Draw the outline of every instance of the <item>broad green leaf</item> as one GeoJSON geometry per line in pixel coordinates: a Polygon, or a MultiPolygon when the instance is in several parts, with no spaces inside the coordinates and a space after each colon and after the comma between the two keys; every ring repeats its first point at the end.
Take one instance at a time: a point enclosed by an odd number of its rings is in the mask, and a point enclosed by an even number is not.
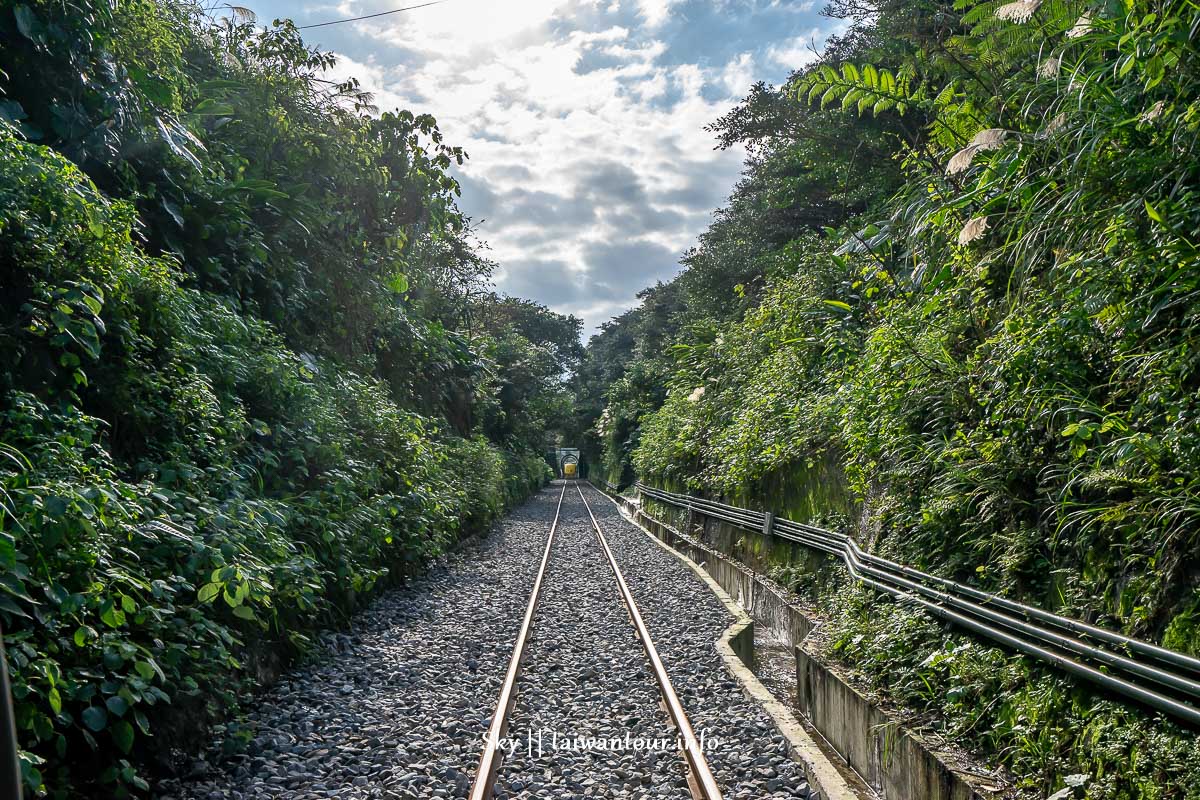
{"type": "Polygon", "coordinates": [[[124,611],[116,607],[115,603],[111,599],[106,601],[102,604],[100,617],[103,622],[110,627],[114,628],[118,628],[124,625],[126,620],[124,611]]]}
{"type": "Polygon", "coordinates": [[[115,723],[112,727],[112,734],[114,741],[121,752],[128,754],[132,749],[135,736],[133,727],[128,721],[120,720],[115,723]]]}
{"type": "Polygon", "coordinates": [[[38,41],[38,21],[36,15],[27,5],[22,4],[14,7],[13,12],[18,31],[26,38],[34,41],[38,41]]]}
{"type": "Polygon", "coordinates": [[[389,279],[388,288],[395,293],[403,294],[409,291],[409,282],[407,276],[401,273],[396,273],[389,279]]]}
{"type": "Polygon", "coordinates": [[[5,594],[0,594],[0,609],[9,613],[15,616],[28,618],[28,616],[12,598],[5,594]]]}
{"type": "Polygon", "coordinates": [[[17,563],[15,541],[12,535],[4,531],[0,531],[0,567],[6,569],[10,569],[17,563]]]}
{"type": "Polygon", "coordinates": [[[103,308],[103,304],[102,300],[89,294],[90,295],[84,295],[83,301],[88,307],[94,315],[99,315],[103,308]]]}
{"type": "Polygon", "coordinates": [[[235,112],[234,107],[230,104],[219,101],[213,98],[206,98],[196,105],[189,113],[194,116],[232,116],[235,112]]]}
{"type": "Polygon", "coordinates": [[[82,712],[81,719],[86,727],[95,732],[100,732],[106,727],[108,716],[106,709],[98,706],[91,706],[82,712]]]}
{"type": "MultiPolygon", "coordinates": [[[[103,220],[97,212],[93,209],[89,208],[86,217],[86,223],[89,231],[95,239],[103,239],[106,232],[103,220]]],[[[93,313],[99,313],[95,309],[93,313]]]]}

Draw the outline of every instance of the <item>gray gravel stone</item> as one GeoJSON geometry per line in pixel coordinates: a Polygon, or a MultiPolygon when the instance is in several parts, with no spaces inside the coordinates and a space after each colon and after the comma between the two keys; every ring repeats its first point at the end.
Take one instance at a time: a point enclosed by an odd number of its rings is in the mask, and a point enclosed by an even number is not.
{"type": "Polygon", "coordinates": [[[347,633],[322,636],[327,655],[285,676],[259,698],[248,719],[255,736],[245,753],[220,760],[216,745],[203,767],[184,779],[165,781],[154,788],[160,796],[238,800],[266,798],[383,798],[466,797],[462,781],[446,777],[448,768],[472,776],[557,501],[558,489],[539,494],[507,517],[489,537],[442,558],[424,577],[399,590],[387,593],[354,619],[347,633]]]}
{"type": "MultiPolygon", "coordinates": [[[[323,656],[287,675],[259,698],[248,720],[254,737],[241,753],[222,757],[219,742],[182,777],[155,786],[158,797],[217,800],[466,797],[562,485],[555,485],[510,514],[490,536],[438,561],[424,578],[382,597],[354,619],[348,631],[322,635],[323,656]]],[[[589,736],[620,740],[675,740],[646,661],[575,489],[568,486],[559,531],[509,733],[515,751],[503,762],[497,783],[497,797],[573,798],[578,797],[686,798],[683,760],[678,752],[617,748],[552,749],[547,737],[589,736]]],[[[689,569],[624,519],[607,497],[583,487],[625,575],[694,728],[712,743],[705,753],[727,798],[808,797],[802,774],[763,711],[743,694],[715,651],[714,641],[732,620],[721,604],[689,569]]]]}
{"type": "Polygon", "coordinates": [[[574,486],[568,488],[523,673],[508,737],[516,747],[503,764],[497,780],[496,798],[516,797],[549,790],[540,796],[559,798],[633,796],[688,797],[674,787],[684,768],[677,750],[665,755],[637,744],[668,743],[673,748],[676,736],[660,703],[650,666],[626,612],[615,581],[574,486]],[[578,737],[604,740],[604,747],[568,748],[578,737]]]}
{"type": "Polygon", "coordinates": [[[806,798],[810,794],[801,766],[790,757],[784,738],[777,732],[765,711],[745,694],[735,679],[727,672],[714,643],[733,620],[719,600],[693,571],[622,516],[617,506],[595,488],[581,486],[617,560],[693,728],[720,742],[706,751],[706,757],[726,797],[779,798],[806,798]]]}

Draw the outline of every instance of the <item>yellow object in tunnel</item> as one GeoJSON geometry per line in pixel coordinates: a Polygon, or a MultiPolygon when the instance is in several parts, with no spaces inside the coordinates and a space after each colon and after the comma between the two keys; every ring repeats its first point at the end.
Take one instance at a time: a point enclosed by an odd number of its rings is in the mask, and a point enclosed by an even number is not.
{"type": "Polygon", "coordinates": [[[574,478],[576,471],[576,464],[572,463],[566,463],[563,467],[564,478],[574,478]]]}

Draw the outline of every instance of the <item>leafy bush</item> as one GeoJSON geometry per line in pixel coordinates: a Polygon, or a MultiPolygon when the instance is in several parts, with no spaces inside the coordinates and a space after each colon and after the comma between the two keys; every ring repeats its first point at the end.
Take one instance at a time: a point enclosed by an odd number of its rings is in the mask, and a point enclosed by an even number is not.
{"type": "MultiPolygon", "coordinates": [[[[526,303],[520,323],[500,322],[473,337],[456,329],[460,320],[515,301],[478,293],[492,267],[475,253],[446,168],[463,153],[443,144],[432,118],[404,112],[373,117],[353,83],[329,87],[320,75],[333,58],[305,46],[289,22],[260,31],[246,19],[217,23],[189,5],[84,3],[0,5],[0,320],[0,542],[0,615],[10,662],[26,786],[50,796],[121,796],[148,791],[148,764],[203,741],[208,723],[232,716],[240,699],[304,648],[313,630],[340,624],[374,589],[407,577],[462,536],[480,531],[547,480],[547,467],[535,453],[544,439],[547,415],[524,415],[525,425],[486,437],[478,418],[562,404],[562,361],[507,362],[496,356],[499,341],[523,352],[577,336],[579,322],[526,303]],[[541,325],[538,344],[521,334],[541,325]]],[[[567,358],[576,341],[557,342],[567,358]]]]}
{"type": "MultiPolygon", "coordinates": [[[[897,561],[1198,654],[1200,441],[1196,420],[1197,254],[1191,233],[1200,223],[1195,150],[1200,106],[1194,3],[934,3],[934,13],[887,1],[871,8],[835,2],[830,9],[851,17],[851,30],[772,97],[760,87],[719,126],[724,137],[750,146],[749,173],[676,282],[653,292],[683,294],[678,312],[657,316],[648,302],[592,342],[588,358],[606,357],[611,342],[624,342],[595,413],[626,422],[621,443],[603,440],[609,460],[631,464],[643,478],[853,528],[866,546],[897,561]],[[861,171],[855,147],[877,148],[883,136],[893,159],[879,170],[878,195],[841,182],[837,170],[861,171]],[[851,126],[850,142],[828,142],[818,126],[832,114],[851,126]],[[632,398],[626,384],[652,369],[664,377],[632,398]],[[853,190],[865,208],[829,207],[828,196],[853,190]],[[647,352],[671,343],[670,365],[647,352]],[[736,242],[754,242],[724,263],[736,242]]],[[[1049,794],[1064,789],[1067,775],[1084,775],[1087,797],[1195,797],[1200,778],[1193,734],[1154,714],[1109,702],[1085,687],[911,616],[907,609],[819,580],[812,600],[829,616],[830,652],[860,671],[864,682],[912,710],[937,713],[935,727],[1013,770],[1021,787],[1049,794]]]]}

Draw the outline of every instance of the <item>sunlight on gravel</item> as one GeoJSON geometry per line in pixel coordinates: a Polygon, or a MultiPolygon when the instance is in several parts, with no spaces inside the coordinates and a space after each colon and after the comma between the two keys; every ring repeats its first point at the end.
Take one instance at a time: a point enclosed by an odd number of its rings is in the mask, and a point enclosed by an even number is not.
{"type": "MultiPolygon", "coordinates": [[[[357,617],[347,633],[324,636],[325,650],[312,664],[296,669],[263,695],[249,719],[255,735],[242,752],[221,758],[219,742],[193,764],[189,776],[156,787],[161,800],[245,800],[267,798],[459,798],[467,796],[482,744],[558,498],[560,485],[547,489],[506,518],[489,537],[444,558],[424,577],[386,595],[357,617]]],[[[497,798],[687,797],[683,760],[676,750],[632,747],[567,749],[564,741],[578,736],[674,743],[675,739],[641,648],[579,498],[569,486],[509,734],[514,749],[499,770],[497,798]]],[[[602,494],[584,487],[696,731],[706,738],[706,753],[718,781],[731,798],[808,797],[803,775],[763,711],[745,696],[724,668],[713,643],[731,621],[722,605],[689,569],[628,522],[602,494]]]]}

